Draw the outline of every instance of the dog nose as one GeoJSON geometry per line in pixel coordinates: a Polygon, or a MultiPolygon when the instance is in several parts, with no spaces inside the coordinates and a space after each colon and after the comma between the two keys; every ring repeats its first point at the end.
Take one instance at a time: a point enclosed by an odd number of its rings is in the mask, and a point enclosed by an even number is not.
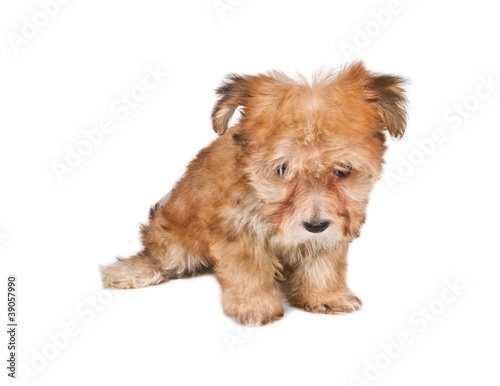
{"type": "Polygon", "coordinates": [[[312,233],[319,233],[324,231],[329,225],[329,221],[327,220],[313,220],[309,222],[304,222],[304,226],[306,230],[312,233]]]}

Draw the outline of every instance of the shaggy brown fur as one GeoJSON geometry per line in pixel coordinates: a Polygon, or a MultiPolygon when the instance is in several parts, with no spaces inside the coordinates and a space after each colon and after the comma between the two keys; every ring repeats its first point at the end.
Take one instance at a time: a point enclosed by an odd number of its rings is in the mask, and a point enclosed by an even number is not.
{"type": "Polygon", "coordinates": [[[283,308],[280,300],[284,295],[291,304],[311,312],[334,314],[348,313],[361,308],[361,302],[347,286],[346,279],[348,245],[359,234],[371,190],[381,174],[385,144],[385,130],[394,138],[402,137],[406,124],[405,99],[402,78],[371,73],[359,61],[336,72],[322,72],[315,75],[310,83],[302,78],[294,80],[279,72],[253,76],[230,75],[217,92],[220,97],[212,113],[213,127],[220,137],[199,153],[189,166],[186,173],[169,194],[150,210],[149,224],[142,226],[143,252],[102,268],[104,287],[122,289],[144,287],[174,278],[193,275],[212,267],[223,290],[223,307],[226,314],[243,324],[262,325],[283,317],[283,308]],[[228,122],[239,105],[243,108],[241,120],[228,130],[228,122]]]}

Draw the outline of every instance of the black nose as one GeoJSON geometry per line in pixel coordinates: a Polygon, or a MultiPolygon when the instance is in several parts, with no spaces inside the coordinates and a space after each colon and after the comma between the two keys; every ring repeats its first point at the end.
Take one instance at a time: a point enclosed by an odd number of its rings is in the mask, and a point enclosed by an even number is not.
{"type": "Polygon", "coordinates": [[[319,233],[324,231],[329,225],[329,221],[325,220],[313,220],[309,222],[304,222],[304,226],[306,230],[312,233],[319,233]]]}

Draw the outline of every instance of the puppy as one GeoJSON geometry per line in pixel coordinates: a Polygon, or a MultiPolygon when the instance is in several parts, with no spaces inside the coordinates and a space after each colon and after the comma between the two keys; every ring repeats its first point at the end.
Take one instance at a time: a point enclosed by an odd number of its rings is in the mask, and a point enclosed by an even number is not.
{"type": "Polygon", "coordinates": [[[222,287],[222,301],[225,314],[244,325],[264,325],[282,318],[284,310],[280,300],[285,297],[291,305],[316,313],[343,314],[358,310],[362,303],[346,284],[348,244],[359,235],[372,188],[381,175],[387,130],[393,138],[401,138],[406,128],[406,101],[402,77],[368,72],[362,63],[356,62],[336,72],[320,72],[309,82],[302,78],[295,80],[278,71],[252,76],[231,74],[217,91],[219,97],[212,114],[213,129],[221,136],[200,152],[171,192],[150,209],[148,224],[141,227],[144,249],[136,255],[101,268],[104,287],[118,289],[141,288],[176,278],[191,276],[211,268],[222,287]],[[241,120],[229,129],[228,124],[236,109],[241,106],[241,120]]]}

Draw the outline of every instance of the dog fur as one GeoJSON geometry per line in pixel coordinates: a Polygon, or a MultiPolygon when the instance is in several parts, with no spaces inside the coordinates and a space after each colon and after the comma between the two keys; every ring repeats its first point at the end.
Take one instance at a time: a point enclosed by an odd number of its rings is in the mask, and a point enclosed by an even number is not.
{"type": "Polygon", "coordinates": [[[168,195],[150,209],[148,224],[141,227],[144,249],[136,255],[100,268],[105,288],[124,289],[145,287],[176,278],[194,275],[212,268],[221,286],[224,313],[239,322],[248,325],[263,325],[281,318],[284,312],[281,300],[286,297],[291,305],[313,312],[331,314],[349,313],[361,308],[361,302],[346,284],[348,244],[358,236],[363,223],[370,192],[381,174],[387,132],[394,138],[401,138],[406,128],[406,101],[402,77],[370,73],[361,62],[356,62],[336,72],[324,71],[317,73],[310,82],[301,77],[295,80],[278,71],[252,76],[231,74],[217,91],[219,97],[212,114],[213,129],[221,136],[200,152],[190,164],[185,174],[168,195]],[[240,121],[228,129],[228,124],[238,106],[242,108],[240,121]],[[317,230],[327,224],[327,228],[314,234],[305,228],[317,230]]]}

